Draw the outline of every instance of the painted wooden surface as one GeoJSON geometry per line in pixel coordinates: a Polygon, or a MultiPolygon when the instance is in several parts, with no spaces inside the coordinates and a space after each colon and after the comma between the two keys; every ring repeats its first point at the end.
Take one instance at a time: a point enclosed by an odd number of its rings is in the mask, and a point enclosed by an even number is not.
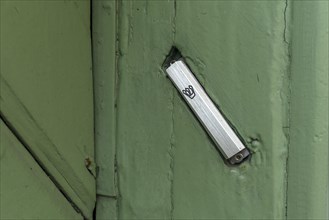
{"type": "Polygon", "coordinates": [[[8,128],[1,119],[0,124],[1,140],[0,149],[0,173],[1,177],[0,198],[0,218],[5,220],[6,219],[59,219],[84,219],[81,215],[76,212],[72,206],[60,192],[30,154],[8,128]]]}
{"type": "Polygon", "coordinates": [[[115,164],[116,140],[116,135],[115,131],[117,123],[116,112],[116,87],[118,79],[115,71],[116,65],[117,31],[116,33],[117,21],[116,17],[117,15],[116,1],[93,0],[92,3],[92,29],[93,51],[93,64],[94,86],[95,108],[95,146],[97,162],[97,198],[96,219],[117,219],[117,206],[116,199],[118,195],[115,164]]]}
{"type": "Polygon", "coordinates": [[[116,84],[117,81],[115,72],[116,64],[116,51],[116,6],[115,1],[110,1],[94,0],[92,5],[93,11],[92,23],[93,49],[93,65],[95,108],[95,144],[98,170],[97,177],[97,194],[100,196],[116,196],[116,190],[114,177],[115,175],[114,164],[115,149],[114,147],[116,142],[115,138],[116,116],[115,104],[116,84]]]}
{"type": "Polygon", "coordinates": [[[9,0],[1,2],[1,115],[20,136],[32,154],[43,166],[45,170],[72,200],[85,217],[91,218],[95,202],[95,174],[93,128],[93,103],[90,16],[90,0],[68,1],[63,0],[53,1],[21,1],[9,0]]]}
{"type": "Polygon", "coordinates": [[[329,20],[328,15],[329,5],[328,1],[306,2],[300,2],[296,1],[293,5],[292,28],[292,38],[291,47],[292,51],[291,64],[291,117],[289,157],[288,178],[288,191],[287,216],[291,219],[329,219],[329,207],[328,170],[329,165],[328,150],[328,74],[329,56],[328,35],[329,31],[328,24],[329,20]]]}
{"type": "Polygon", "coordinates": [[[118,163],[120,196],[119,205],[119,214],[123,219],[136,218],[237,219],[242,217],[250,219],[283,218],[285,211],[285,165],[287,153],[287,142],[282,128],[286,125],[285,104],[282,98],[283,82],[286,78],[286,69],[288,57],[287,50],[283,38],[285,24],[284,17],[285,2],[268,1],[264,2],[215,1],[203,2],[199,1],[155,2],[125,2],[121,4],[120,53],[119,66],[118,143],[118,163]],[[160,69],[161,65],[172,45],[176,45],[181,51],[194,72],[211,97],[236,127],[254,152],[251,161],[234,168],[225,165],[213,144],[171,83],[160,69]]]}
{"type": "MultiPolygon", "coordinates": [[[[117,27],[107,27],[117,33],[118,47],[112,53],[118,53],[116,68],[117,91],[115,89],[116,127],[109,135],[116,138],[114,145],[109,145],[116,154],[112,163],[108,164],[115,171],[113,179],[117,178],[117,193],[112,197],[102,198],[96,214],[102,219],[245,219],[328,218],[328,125],[327,114],[328,98],[327,94],[328,60],[327,48],[328,34],[328,2],[322,1],[180,1],[121,1],[116,4],[117,16],[110,21],[117,18],[117,27]],[[173,44],[178,47],[194,72],[211,97],[238,130],[252,152],[251,160],[237,167],[229,167],[225,165],[211,141],[162,70],[161,65],[173,44]],[[313,101],[314,107],[305,107],[303,97],[313,101]],[[315,178],[305,180],[304,171],[315,178]],[[303,83],[312,79],[310,88],[303,83]],[[309,118],[303,121],[304,113],[309,118]],[[310,68],[305,71],[303,65],[310,68]]],[[[109,183],[100,181],[99,185],[109,183]]]]}

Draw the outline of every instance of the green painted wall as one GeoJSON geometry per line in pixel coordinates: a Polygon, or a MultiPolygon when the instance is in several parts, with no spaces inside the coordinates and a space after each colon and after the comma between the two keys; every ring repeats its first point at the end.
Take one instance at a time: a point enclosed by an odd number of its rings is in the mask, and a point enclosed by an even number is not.
{"type": "Polygon", "coordinates": [[[110,156],[106,165],[114,175],[107,180],[99,179],[98,186],[111,189],[114,184],[116,189],[106,196],[99,197],[97,211],[99,219],[242,219],[328,218],[328,212],[328,122],[327,118],[328,108],[328,2],[324,1],[176,1],[119,1],[115,2],[99,0],[93,18],[102,19],[99,14],[105,14],[110,7],[112,16],[102,18],[110,24],[99,27],[109,41],[113,42],[111,31],[116,33],[117,48],[107,47],[106,55],[108,60],[97,63],[102,67],[114,63],[108,70],[116,84],[113,104],[116,117],[115,130],[107,130],[111,142],[102,142],[102,147],[115,154],[110,156]],[[211,141],[162,70],[161,65],[173,44],[177,46],[200,81],[212,98],[238,130],[253,153],[251,160],[237,167],[226,166],[211,141]],[[306,99],[314,105],[305,107],[306,99]],[[112,14],[116,8],[116,17],[112,14]]]}
{"type": "Polygon", "coordinates": [[[75,211],[73,207],[59,191],[50,179],[39,166],[31,155],[8,128],[1,119],[0,122],[0,132],[1,137],[0,142],[0,171],[1,175],[0,192],[1,195],[0,200],[0,219],[6,220],[9,219],[65,219],[83,219],[83,217],[75,211]]]}
{"type": "Polygon", "coordinates": [[[215,218],[238,219],[242,216],[249,219],[264,218],[283,218],[285,209],[285,166],[287,151],[287,142],[282,128],[286,122],[285,102],[281,97],[284,89],[283,82],[287,77],[286,73],[288,54],[283,38],[285,24],[284,17],[285,2],[268,1],[264,2],[215,1],[203,2],[199,1],[155,2],[128,2],[124,1],[121,6],[120,49],[119,69],[118,140],[118,163],[120,196],[119,205],[119,213],[121,218],[184,218],[204,219],[215,218]],[[250,139],[249,145],[254,153],[251,161],[238,167],[226,167],[213,144],[181,98],[176,90],[159,68],[172,45],[177,46],[212,98],[237,128],[245,140],[250,139]]]}
{"type": "Polygon", "coordinates": [[[32,158],[5,126],[1,126],[1,191],[2,215],[6,217],[13,213],[13,198],[22,196],[19,204],[26,212],[25,217],[35,214],[29,205],[41,205],[38,215],[42,217],[46,212],[52,218],[81,218],[54,185],[54,182],[85,217],[91,219],[97,193],[97,219],[104,219],[301,219],[328,219],[328,1],[322,1],[153,1],[129,1],[93,0],[92,11],[92,52],[90,33],[90,1],[1,1],[1,116],[32,154],[32,158]],[[162,70],[161,65],[173,45],[179,48],[198,79],[212,98],[238,130],[252,152],[252,158],[241,166],[231,167],[225,165],[214,145],[162,70]],[[97,159],[97,192],[95,186],[94,141],[93,135],[92,53],[94,77],[96,155],[97,159]],[[52,177],[52,183],[34,160],[42,166],[47,175],[52,177]],[[31,197],[37,198],[31,203],[25,202],[31,197]],[[86,158],[92,163],[86,167],[86,158]],[[21,176],[27,183],[22,185],[21,176]],[[36,174],[40,179],[31,178],[36,174]]]}

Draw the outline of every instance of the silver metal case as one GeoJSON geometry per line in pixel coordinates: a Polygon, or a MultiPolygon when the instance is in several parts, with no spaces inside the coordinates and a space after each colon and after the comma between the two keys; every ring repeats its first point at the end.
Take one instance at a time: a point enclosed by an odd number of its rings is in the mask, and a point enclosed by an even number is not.
{"type": "Polygon", "coordinates": [[[182,60],[178,60],[171,63],[169,67],[165,69],[169,77],[202,124],[215,143],[217,147],[226,159],[232,164],[240,163],[242,161],[249,155],[249,151],[244,145],[217,108],[187,66],[182,60]]]}

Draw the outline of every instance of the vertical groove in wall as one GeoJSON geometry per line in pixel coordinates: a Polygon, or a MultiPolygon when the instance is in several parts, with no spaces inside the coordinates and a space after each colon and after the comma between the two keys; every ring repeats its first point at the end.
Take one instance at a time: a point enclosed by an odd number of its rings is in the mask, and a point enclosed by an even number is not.
{"type": "MultiPolygon", "coordinates": [[[[119,42],[120,42],[119,35],[119,16],[120,12],[119,3],[120,5],[119,0],[115,0],[115,20],[116,18],[115,25],[115,76],[115,107],[115,113],[116,117],[118,114],[119,86],[119,59],[120,55],[119,42]]],[[[115,167],[115,185],[117,198],[116,201],[116,218],[120,220],[120,205],[119,207],[121,197],[120,196],[119,180],[118,167],[118,160],[117,156],[118,148],[117,142],[116,141],[115,150],[115,159],[114,163],[115,167]]],[[[115,139],[118,140],[118,117],[115,118],[115,139]]]]}
{"type": "MultiPolygon", "coordinates": [[[[168,151],[170,159],[170,169],[169,173],[170,189],[170,218],[174,220],[174,161],[174,143],[175,125],[174,121],[175,121],[174,115],[175,107],[175,89],[173,86],[171,93],[171,104],[172,102],[171,109],[171,127],[170,144],[169,151],[168,151]]],[[[177,7],[176,0],[173,0],[173,9],[174,11],[172,21],[172,37],[173,45],[175,45],[176,25],[176,19],[177,7]]]]}
{"type": "Polygon", "coordinates": [[[286,106],[285,117],[285,121],[283,129],[286,139],[287,152],[286,153],[286,161],[285,168],[286,166],[285,177],[285,188],[284,186],[285,191],[284,193],[285,199],[284,203],[285,206],[284,215],[287,220],[288,204],[288,184],[289,184],[288,180],[289,172],[288,167],[289,159],[290,137],[290,126],[291,104],[291,38],[290,31],[291,25],[290,25],[292,9],[289,0],[285,0],[284,17],[284,24],[283,39],[287,56],[286,75],[285,75],[283,84],[284,88],[285,100],[286,104],[283,106],[286,106]]]}
{"type": "Polygon", "coordinates": [[[173,6],[174,14],[172,20],[172,29],[173,41],[173,45],[175,45],[176,41],[175,43],[176,31],[176,20],[177,8],[177,4],[176,0],[173,0],[173,6]]]}
{"type": "Polygon", "coordinates": [[[172,106],[171,107],[171,117],[172,115],[171,122],[171,129],[170,140],[170,144],[168,152],[170,159],[169,180],[170,182],[170,215],[171,219],[174,219],[174,161],[174,137],[175,132],[174,125],[174,108],[175,94],[173,90],[171,93],[172,106]]]}

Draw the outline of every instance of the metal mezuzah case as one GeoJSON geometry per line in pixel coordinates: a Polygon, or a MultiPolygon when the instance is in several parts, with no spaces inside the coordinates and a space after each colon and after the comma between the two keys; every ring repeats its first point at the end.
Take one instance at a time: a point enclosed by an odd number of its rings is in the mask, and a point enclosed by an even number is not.
{"type": "Polygon", "coordinates": [[[166,71],[168,75],[174,84],[196,115],[223,155],[231,164],[237,164],[244,160],[249,154],[248,150],[241,141],[211,100],[185,63],[181,59],[176,61],[172,61],[166,71]]]}

